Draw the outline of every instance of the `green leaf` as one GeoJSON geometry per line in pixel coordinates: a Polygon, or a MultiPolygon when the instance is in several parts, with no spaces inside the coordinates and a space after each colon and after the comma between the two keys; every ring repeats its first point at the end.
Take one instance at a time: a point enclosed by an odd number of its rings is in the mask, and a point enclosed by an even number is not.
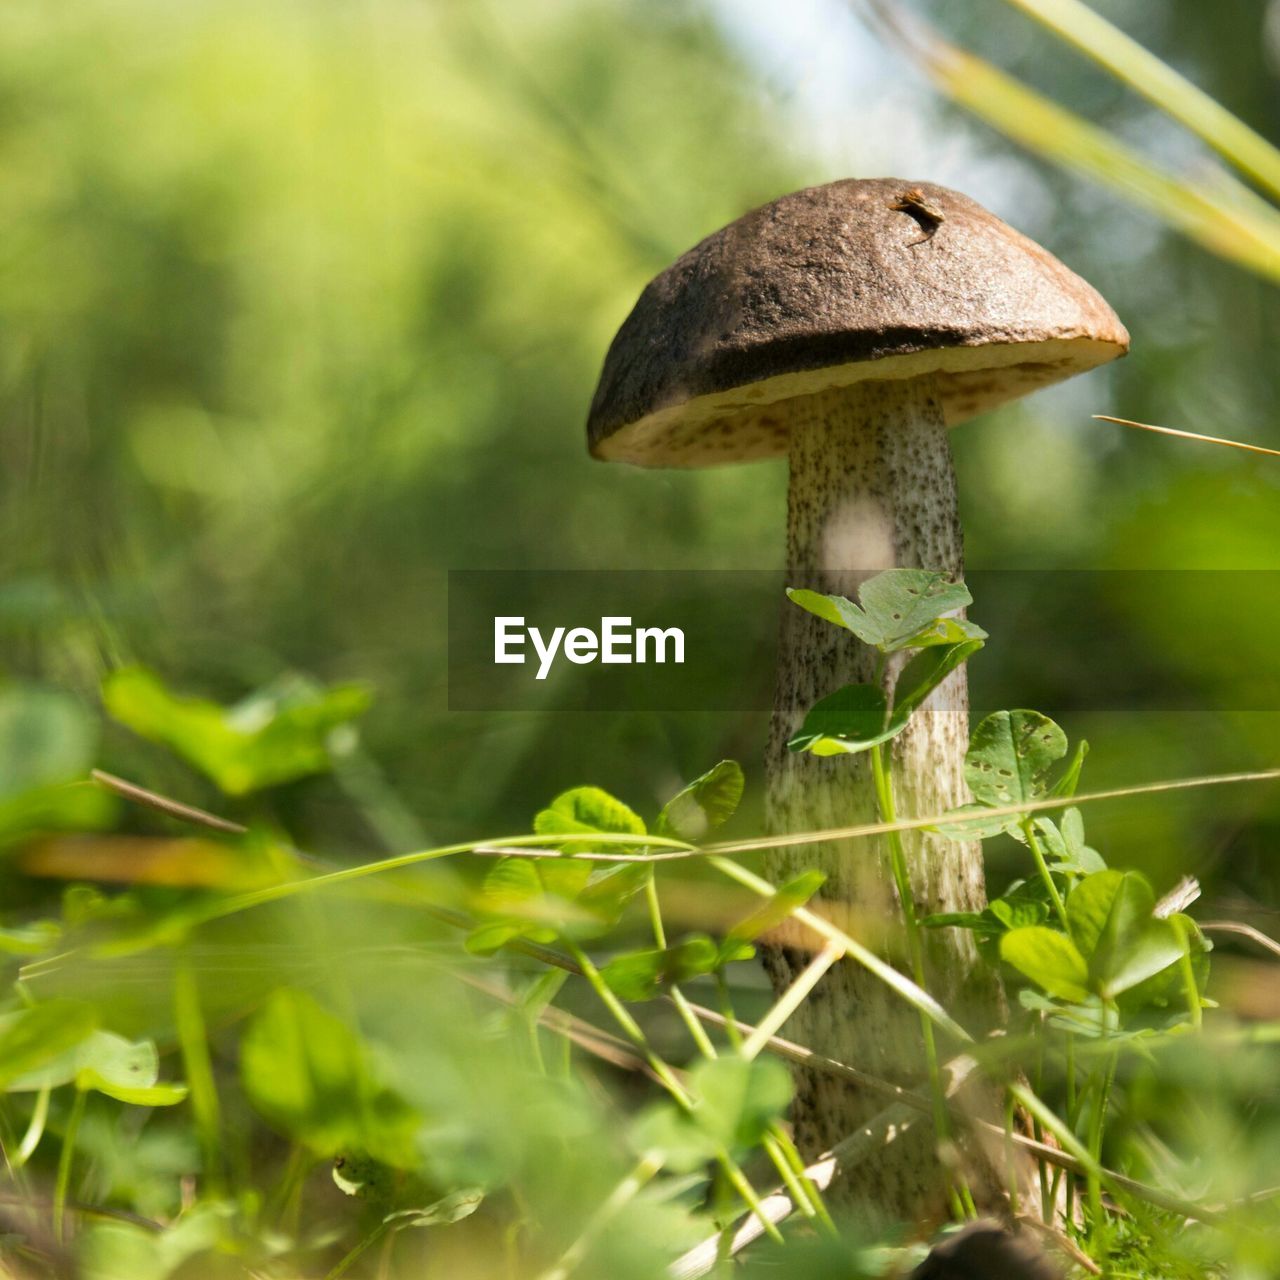
{"type": "Polygon", "coordinates": [[[274,992],[246,1029],[241,1046],[241,1079],[248,1099],[266,1120],[320,1156],[331,1157],[347,1149],[363,1152],[393,1167],[407,1168],[415,1161],[414,1142],[420,1122],[407,1103],[375,1077],[365,1043],[345,1024],[304,992],[282,988],[274,992]]]}
{"type": "Polygon", "coordinates": [[[9,928],[0,928],[0,954],[23,956],[37,955],[47,950],[57,943],[62,936],[62,927],[58,922],[50,920],[40,920],[9,928]]]}
{"type": "Polygon", "coordinates": [[[731,928],[728,934],[729,939],[752,942],[779,926],[797,910],[805,905],[826,881],[826,873],[811,869],[784,883],[761,906],[731,928]]]}
{"type": "Polygon", "coordinates": [[[698,1127],[729,1149],[752,1147],[759,1143],[772,1123],[782,1117],[792,1098],[791,1074],[782,1063],[771,1057],[760,1057],[750,1061],[737,1057],[724,1056],[700,1062],[690,1074],[689,1084],[696,1099],[693,1115],[698,1127]]]}
{"type": "Polygon", "coordinates": [[[383,1221],[398,1230],[409,1228],[420,1228],[454,1224],[474,1214],[485,1198],[485,1192],[479,1188],[466,1188],[454,1192],[425,1207],[395,1211],[385,1216],[383,1221]]]}
{"type": "Polygon", "coordinates": [[[505,857],[498,860],[485,875],[478,905],[487,912],[500,913],[522,910],[529,902],[537,899],[543,893],[543,886],[533,860],[520,857],[505,857]]]}
{"type": "Polygon", "coordinates": [[[138,666],[115,671],[103,684],[103,698],[110,715],[142,736],[171,748],[210,778],[225,794],[241,795],[329,769],[334,731],[365,712],[370,702],[370,693],[361,685],[341,685],[324,688],[297,677],[282,680],[260,690],[229,708],[207,700],[172,694],[154,673],[138,666]]]}
{"type": "Polygon", "coordinates": [[[36,684],[18,683],[0,687],[0,804],[30,791],[85,778],[93,764],[98,742],[98,726],[75,698],[63,692],[36,684]]]}
{"type": "Polygon", "coordinates": [[[128,1104],[151,1107],[176,1105],[188,1096],[187,1086],[180,1084],[125,1085],[103,1075],[91,1067],[86,1067],[77,1073],[75,1084],[80,1090],[93,1090],[128,1104]]]}
{"type": "Polygon", "coordinates": [[[1006,831],[1017,820],[1007,815],[990,816],[990,805],[975,803],[957,807],[949,811],[942,820],[925,828],[949,839],[962,840],[979,840],[986,839],[1006,831]]]}
{"type": "Polygon", "coordinates": [[[1067,916],[1073,938],[1086,958],[1093,955],[1109,931],[1112,939],[1152,916],[1155,904],[1155,895],[1145,878],[1135,872],[1123,872],[1108,869],[1091,875],[1079,883],[1068,896],[1066,904],[1067,916]]]}
{"type": "Polygon", "coordinates": [[[513,856],[499,859],[488,872],[473,902],[478,915],[494,918],[481,921],[468,937],[466,947],[474,954],[491,954],[520,936],[541,943],[552,942],[566,926],[578,926],[586,930],[598,929],[620,913],[623,903],[643,885],[642,875],[649,869],[641,866],[639,873],[630,867],[599,873],[593,883],[592,863],[568,857],[536,859],[513,856]]]}
{"type": "Polygon", "coordinates": [[[91,1070],[121,1088],[150,1087],[158,1079],[158,1055],[154,1044],[148,1040],[134,1042],[114,1033],[103,1030],[94,1030],[70,1047],[43,1062],[40,1066],[11,1081],[9,1087],[11,1091],[30,1091],[74,1083],[82,1071],[91,1070]]]}
{"type": "Polygon", "coordinates": [[[661,1103],[642,1110],[630,1126],[629,1139],[632,1147],[640,1157],[656,1151],[661,1155],[665,1168],[674,1173],[689,1173],[697,1171],[717,1155],[719,1144],[687,1114],[671,1103],[661,1103]]]}
{"type": "Polygon", "coordinates": [[[1065,905],[1072,935],[1081,953],[1087,958],[1092,988],[1106,999],[1112,999],[1181,960],[1187,945],[1180,929],[1169,921],[1154,918],[1155,895],[1149,883],[1138,873],[1107,870],[1086,877],[1069,894],[1065,905]]]}
{"type": "Polygon", "coordinates": [[[73,1083],[79,1089],[96,1091],[132,1105],[170,1106],[187,1097],[186,1085],[158,1083],[159,1063],[157,1050],[152,1040],[132,1041],[110,1032],[92,1029],[92,1015],[79,1006],[66,1011],[65,1006],[76,1003],[59,1001],[27,1011],[28,1015],[61,1007],[62,1026],[50,1028],[43,1041],[40,1063],[32,1063],[8,1081],[9,1092],[30,1091],[73,1083]]]}
{"type": "MultiPolygon", "coordinates": [[[[643,820],[625,804],[600,788],[583,786],[563,792],[535,816],[533,826],[535,834],[553,836],[606,833],[643,836],[647,831],[643,820]]],[[[590,863],[567,860],[559,863],[547,860],[540,863],[539,869],[547,889],[568,898],[574,898],[588,883],[592,869],[590,863]]],[[[559,846],[565,854],[606,851],[620,853],[636,847],[606,842],[583,840],[563,842],[559,846]]]]}
{"type": "Polygon", "coordinates": [[[959,927],[968,929],[973,933],[978,950],[988,962],[997,963],[999,940],[1010,930],[1044,923],[1049,915],[1045,888],[1040,880],[1015,882],[1001,897],[995,899],[980,913],[967,912],[928,917],[922,922],[929,927],[959,927]]]}
{"type": "Polygon", "coordinates": [[[995,935],[1004,932],[1003,926],[986,912],[967,912],[936,913],[922,918],[920,922],[926,928],[936,928],[953,927],[966,929],[980,934],[995,935]]]}
{"type": "Polygon", "coordinates": [[[742,798],[745,782],[742,768],[736,761],[722,760],[711,769],[689,784],[667,803],[660,814],[656,826],[657,834],[677,838],[692,843],[704,838],[708,831],[721,825],[733,816],[742,798]]]}
{"type": "Polygon", "coordinates": [[[1016,881],[1002,895],[991,902],[986,910],[1007,930],[1042,923],[1048,918],[1050,908],[1046,888],[1042,880],[1038,878],[1026,881],[1016,881]]]}
{"type": "Polygon", "coordinates": [[[1098,1039],[1105,1035],[1114,1042],[1116,1038],[1114,1019],[1098,997],[1091,995],[1084,1002],[1064,1003],[1053,1001],[1031,988],[1023,988],[1018,994],[1019,1004],[1030,1011],[1049,1014],[1049,1026],[1091,1039],[1098,1039]]]}
{"type": "Polygon", "coordinates": [[[77,1050],[75,1078],[78,1087],[93,1087],[103,1092],[151,1089],[159,1079],[159,1056],[155,1045],[151,1040],[133,1041],[106,1031],[97,1031],[77,1050]],[[90,1079],[95,1083],[81,1083],[90,1079]]]}
{"type": "Polygon", "coordinates": [[[1060,825],[1047,818],[1037,818],[1034,825],[1040,833],[1047,851],[1051,855],[1050,870],[1074,876],[1089,875],[1106,869],[1106,863],[1098,852],[1085,844],[1083,821],[1079,809],[1073,808],[1062,813],[1060,825]]]}
{"type": "Polygon", "coordinates": [[[742,939],[728,937],[719,944],[719,956],[717,968],[721,968],[727,964],[746,961],[754,958],[756,954],[756,948],[749,942],[742,939]]]}
{"type": "Polygon", "coordinates": [[[589,879],[577,897],[578,904],[605,922],[615,922],[627,902],[645,887],[653,868],[642,862],[621,864],[592,872],[589,879]]]}
{"type": "Polygon", "coordinates": [[[548,942],[554,941],[556,934],[554,929],[537,931],[519,923],[504,921],[478,925],[468,935],[464,944],[467,951],[474,955],[485,956],[492,955],[517,938],[528,937],[533,941],[548,942]]]}
{"type": "Polygon", "coordinates": [[[800,730],[787,744],[792,751],[807,751],[819,756],[860,753],[899,734],[905,724],[886,729],[887,708],[884,694],[878,687],[863,684],[845,686],[815,703],[806,716],[800,730]]]}
{"type": "MultiPolygon", "coordinates": [[[[1130,1016],[1146,1010],[1170,1008],[1179,1019],[1187,1013],[1185,985],[1185,976],[1182,965],[1178,963],[1169,966],[1129,988],[1118,996],[1118,1003],[1122,1012],[1130,1016]]],[[[1168,918],[1188,945],[1196,990],[1202,999],[1209,975],[1211,945],[1192,918],[1186,914],[1178,913],[1168,918]]]]}
{"type": "Polygon", "coordinates": [[[1009,964],[1053,996],[1070,1001],[1082,1001],[1088,998],[1089,971],[1085,959],[1070,938],[1046,926],[1035,925],[1010,930],[1000,941],[1000,956],[1009,964]]]}
{"type": "MultiPolygon", "coordinates": [[[[542,835],[613,833],[643,835],[647,832],[643,820],[626,805],[600,788],[582,785],[562,793],[534,817],[534,833],[542,835]]],[[[585,842],[583,849],[604,847],[585,842]]]]}
{"type": "Polygon", "coordinates": [[[1052,789],[1052,794],[1056,796],[1070,797],[1074,795],[1077,789],[1084,762],[1089,752],[1089,743],[1083,739],[1078,743],[1070,761],[1065,770],[1052,789]]]}
{"type": "Polygon", "coordinates": [[[854,632],[864,625],[864,616],[860,608],[844,596],[823,594],[805,588],[786,588],[786,594],[791,602],[825,621],[854,632]]]}
{"type": "Polygon", "coordinates": [[[997,712],[985,718],[974,730],[965,763],[966,780],[977,802],[993,807],[1002,807],[1043,798],[1048,792],[1048,770],[1067,753],[1067,739],[1061,728],[1048,718],[1034,711],[1016,710],[997,712]]]}
{"type": "Polygon", "coordinates": [[[908,662],[898,677],[895,687],[893,709],[889,724],[890,729],[905,727],[911,715],[948,676],[985,645],[982,639],[972,639],[960,643],[925,648],[908,662]]]}
{"type": "Polygon", "coordinates": [[[115,799],[100,788],[83,786],[95,761],[99,736],[98,723],[72,695],[35,683],[13,683],[0,687],[0,839],[10,840],[38,830],[96,829],[109,824],[118,808],[115,799]]]}
{"type": "MultiPolygon", "coordinates": [[[[24,1083],[35,1073],[51,1071],[55,1064],[87,1039],[94,1031],[97,1016],[91,1006],[72,999],[54,999],[20,1011],[0,1016],[0,1086],[11,1092],[41,1088],[41,1084],[24,1083]]],[[[65,1080],[70,1080],[75,1075],[73,1066],[65,1080]]]]}
{"type": "Polygon", "coordinates": [[[859,592],[860,605],[838,595],[827,595],[804,589],[787,589],[788,596],[794,603],[821,618],[849,630],[866,643],[888,653],[907,648],[984,636],[975,626],[971,630],[960,624],[952,628],[939,625],[944,616],[972,603],[972,597],[964,583],[951,583],[944,574],[914,569],[890,569],[864,581],[859,592]]]}
{"type": "Polygon", "coordinates": [[[667,949],[634,951],[616,957],[603,966],[601,974],[610,989],[623,1000],[639,1002],[654,999],[664,987],[715,971],[721,964],[721,950],[713,940],[703,935],[697,935],[667,949]]]}

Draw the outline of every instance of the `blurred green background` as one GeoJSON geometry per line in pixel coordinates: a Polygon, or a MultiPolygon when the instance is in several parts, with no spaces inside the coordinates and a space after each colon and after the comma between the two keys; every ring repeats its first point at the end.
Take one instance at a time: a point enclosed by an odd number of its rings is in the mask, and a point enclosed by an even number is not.
{"type": "MultiPolygon", "coordinates": [[[[772,464],[687,474],[602,466],[585,455],[583,421],[604,347],[645,281],[700,236],[782,191],[839,177],[891,173],[956,185],[1059,254],[1110,299],[1134,335],[1128,361],[970,425],[954,437],[973,567],[1280,569],[1280,464],[1089,421],[1099,411],[1279,446],[1276,289],[1188,244],[1108,191],[1031,159],[939,99],[840,4],[560,0],[228,0],[174,6],[151,0],[12,1],[0,14],[0,673],[72,690],[97,716],[99,679],[118,664],[146,662],[172,686],[230,702],[285,672],[370,682],[377,693],[356,751],[335,776],[294,783],[265,801],[309,847],[341,856],[526,827],[533,811],[560,788],[590,780],[648,809],[716,758],[738,756],[757,782],[764,715],[450,714],[445,707],[446,571],[450,568],[779,568],[786,470],[772,464]]],[[[1152,870],[1160,884],[1193,870],[1223,893],[1273,899],[1280,799],[1275,788],[1204,792],[1100,811],[1093,836],[1115,861],[1152,870]]],[[[1274,2],[1111,2],[1098,7],[1264,132],[1280,117],[1280,18],[1274,2]]],[[[1208,175],[1209,161],[1157,114],[995,1],[932,8],[952,35],[1176,167],[1208,175]]],[[[1066,726],[1096,743],[1085,783],[1094,787],[1268,764],[1280,759],[1280,716],[1078,714],[1066,726]]],[[[1139,659],[1148,648],[1209,697],[1222,660],[1265,661],[1280,622],[1249,607],[1220,618],[1213,663],[1134,599],[1118,646],[1139,659]]],[[[118,728],[106,728],[100,763],[191,800],[226,807],[195,774],[118,728]]],[[[998,638],[982,662],[1019,641],[977,603],[998,638]]]]}

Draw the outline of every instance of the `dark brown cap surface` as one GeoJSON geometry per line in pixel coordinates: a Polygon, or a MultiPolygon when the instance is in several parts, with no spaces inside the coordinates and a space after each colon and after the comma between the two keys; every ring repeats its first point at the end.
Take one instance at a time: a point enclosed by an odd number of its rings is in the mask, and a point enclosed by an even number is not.
{"type": "Polygon", "coordinates": [[[943,187],[889,178],[841,181],[792,193],[747,214],[694,247],[648,285],[609,349],[588,420],[589,446],[597,457],[657,466],[699,466],[773,456],[787,451],[787,400],[863,380],[935,376],[950,425],[1126,353],[1129,334],[1099,294],[1055,258],[970,199],[943,187]]]}

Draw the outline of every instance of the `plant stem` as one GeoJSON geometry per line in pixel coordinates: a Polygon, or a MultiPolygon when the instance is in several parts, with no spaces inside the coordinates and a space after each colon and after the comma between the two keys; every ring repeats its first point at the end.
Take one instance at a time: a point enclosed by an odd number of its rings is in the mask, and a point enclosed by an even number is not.
{"type": "Polygon", "coordinates": [[[728,984],[722,971],[717,970],[715,976],[717,994],[720,1002],[725,1034],[731,1046],[736,1050],[740,1050],[743,1042],[742,1036],[739,1030],[728,984]]]}
{"type": "Polygon", "coordinates": [[[77,1087],[65,1129],[57,1168],[52,1213],[52,1224],[55,1241],[60,1244],[64,1241],[65,1213],[68,1197],[73,1156],[79,1128],[85,1111],[88,1091],[77,1087]]]}
{"type": "Polygon", "coordinates": [[[1050,872],[1038,838],[1035,833],[1033,820],[1029,817],[1023,817],[1020,827],[1026,839],[1038,869],[1047,889],[1056,914],[1064,930],[1070,935],[1070,930],[1064,903],[1050,872]]]}
{"type": "Polygon", "coordinates": [[[380,1240],[389,1229],[390,1224],[384,1221],[380,1223],[367,1235],[356,1244],[331,1270],[326,1273],[324,1280],[338,1280],[366,1251],[380,1240]]]}
{"type": "MultiPolygon", "coordinates": [[[[918,987],[924,989],[926,982],[922,942],[901,834],[891,830],[887,837],[892,871],[902,907],[913,979],[918,987]]],[[[932,1023],[921,1011],[920,1019],[933,1108],[933,1119],[937,1140],[941,1144],[951,1142],[951,1132],[932,1023]]],[[[897,817],[892,783],[881,746],[877,744],[870,749],[872,771],[880,820],[885,823],[896,823],[897,817]]],[[[960,1190],[954,1180],[949,1188],[953,1213],[960,1219],[972,1205],[972,1199],[962,1174],[958,1179],[960,1190]]]]}
{"type": "Polygon", "coordinates": [[[810,1178],[798,1150],[779,1122],[774,1121],[770,1137],[776,1144],[793,1176],[789,1178],[784,1171],[783,1180],[796,1202],[802,1205],[806,1200],[813,1209],[812,1215],[834,1238],[839,1232],[825,1205],[820,1189],[810,1178]]]}
{"type": "MultiPolygon", "coordinates": [[[[1078,1121],[1078,1110],[1074,1034],[1068,1031],[1065,1035],[1065,1065],[1067,1122],[1074,1129],[1078,1121]]],[[[1064,1179],[1066,1179],[1066,1194],[1065,1217],[1067,1221],[1071,1220],[1075,1188],[1074,1181],[1065,1169],[1059,1167],[1054,1170],[1050,1193],[1052,1203],[1056,1204],[1059,1190],[1064,1179]]]]}
{"type": "Polygon", "coordinates": [[[12,1163],[13,1172],[21,1170],[36,1150],[45,1130],[51,1093],[51,1086],[45,1085],[38,1091],[31,1118],[26,1131],[16,1150],[12,1163]]]}
{"type": "Polygon", "coordinates": [[[538,1280],[565,1280],[581,1264],[591,1246],[620,1210],[624,1208],[662,1168],[663,1161],[657,1153],[649,1153],[643,1156],[631,1172],[617,1185],[604,1202],[591,1216],[579,1235],[563,1253],[559,1261],[539,1276],[538,1280]]]}
{"type": "Polygon", "coordinates": [[[223,1185],[220,1138],[220,1106],[208,1046],[207,1034],[200,1005],[198,988],[185,948],[180,956],[174,979],[174,1000],[175,1022],[197,1130],[202,1151],[206,1182],[214,1197],[220,1194],[223,1185]]]}
{"type": "Polygon", "coordinates": [[[759,1020],[755,1028],[741,1047],[741,1055],[749,1060],[755,1057],[809,995],[825,973],[846,954],[844,947],[837,942],[828,942],[819,953],[759,1020]]]}
{"type": "Polygon", "coordinates": [[[567,947],[589,985],[624,1032],[640,1052],[657,1078],[682,1108],[689,1112],[692,1108],[692,1100],[670,1066],[655,1053],[640,1026],[604,980],[598,969],[583,950],[574,942],[566,940],[567,947]]]}
{"type": "Polygon", "coordinates": [[[1180,962],[1185,994],[1192,1026],[1198,1033],[1202,1028],[1202,1006],[1191,957],[1189,936],[1184,921],[1175,916],[1170,920],[1177,930],[1183,945],[1183,951],[1180,962]]]}
{"type": "MultiPolygon", "coordinates": [[[[566,945],[589,985],[642,1055],[647,1063],[678,1105],[688,1114],[694,1113],[693,1100],[672,1069],[652,1048],[642,1029],[607,984],[592,961],[576,943],[566,939],[566,945]]],[[[777,1243],[783,1242],[781,1234],[767,1216],[756,1193],[725,1147],[717,1151],[716,1159],[728,1180],[759,1221],[766,1234],[777,1243]]]]}
{"type": "MultiPolygon", "coordinates": [[[[696,1017],[679,987],[673,983],[670,992],[674,1004],[698,1050],[705,1057],[713,1060],[717,1055],[715,1048],[700,1020],[696,1017]]],[[[645,885],[645,895],[655,943],[660,950],[668,946],[654,871],[651,867],[645,885]]]]}
{"type": "MultiPolygon", "coordinates": [[[[820,1192],[803,1178],[803,1163],[790,1137],[776,1124],[774,1131],[763,1145],[772,1162],[806,1217],[813,1217],[834,1231],[834,1225],[822,1201],[820,1192]],[[800,1172],[804,1185],[794,1185],[796,1167],[800,1172]]],[[[689,1030],[695,1044],[705,1059],[716,1059],[717,1052],[702,1023],[677,985],[673,984],[670,990],[672,1000],[689,1030]]],[[[651,870],[646,885],[646,895],[654,938],[659,948],[666,948],[667,942],[656,885],[656,878],[651,870]]],[[[752,1048],[752,1042],[759,1031],[744,1043],[734,1026],[730,1039],[735,1049],[750,1061],[759,1050],[759,1046],[752,1048]]],[[[723,983],[722,970],[716,970],[717,981],[723,983]]],[[[767,1033],[761,1038],[760,1045],[766,1043],[771,1033],[767,1033]]],[[[829,943],[824,952],[834,950],[835,944],[829,943]]],[[[844,954],[841,947],[833,960],[844,954]]],[[[787,1009],[781,1016],[782,1022],[789,1013],[787,1009]]],[[[723,993],[727,1005],[727,988],[723,993]]]]}
{"type": "MultiPolygon", "coordinates": [[[[1104,1224],[1101,1197],[1101,1179],[1097,1171],[1101,1165],[1101,1152],[1103,1136],[1112,1083],[1118,1058],[1118,1052],[1113,1052],[1106,1063],[1101,1076],[1095,1110],[1091,1118],[1089,1144],[1089,1150],[1094,1166],[1088,1177],[1088,1192],[1091,1221],[1091,1236],[1096,1246],[1102,1235],[1104,1224]]],[[[1114,1006],[1104,1000],[1102,1024],[1103,1038],[1108,1038],[1109,1026],[1109,1014],[1114,1006]]]]}
{"type": "MultiPolygon", "coordinates": [[[[802,907],[793,912],[793,918],[821,937],[841,942],[848,956],[865,968],[960,1044],[968,1046],[974,1043],[973,1038],[927,991],[886,962],[844,930],[811,909],[802,907]]],[[[778,891],[775,885],[730,859],[710,853],[706,858],[707,863],[728,878],[746,887],[763,898],[773,898],[778,891]]]]}
{"type": "MultiPolygon", "coordinates": [[[[1041,1213],[1043,1221],[1050,1223],[1053,1217],[1054,1192],[1050,1188],[1046,1162],[1042,1158],[1037,1161],[1037,1170],[1041,1201],[1041,1213]]],[[[1044,1025],[1042,1020],[1036,1028],[1036,1066],[1035,1089],[1038,1096],[1043,1088],[1044,1036],[1044,1025]]],[[[1043,1130],[1039,1119],[1032,1115],[1033,1137],[1037,1142],[1043,1142],[1043,1130]]]]}

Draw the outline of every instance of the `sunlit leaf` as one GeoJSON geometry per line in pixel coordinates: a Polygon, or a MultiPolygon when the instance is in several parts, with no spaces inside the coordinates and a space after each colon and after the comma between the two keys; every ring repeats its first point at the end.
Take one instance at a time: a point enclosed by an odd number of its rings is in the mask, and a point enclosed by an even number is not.
{"type": "Polygon", "coordinates": [[[771,898],[729,930],[728,938],[752,942],[778,927],[809,900],[822,886],[827,878],[826,873],[816,869],[809,869],[778,887],[771,898]]]}
{"type": "Polygon", "coordinates": [[[409,1167],[415,1160],[414,1142],[420,1122],[408,1104],[375,1077],[367,1047],[346,1024],[323,1008],[308,993],[279,988],[249,1024],[241,1042],[241,1079],[248,1099],[265,1119],[321,1156],[332,1156],[348,1148],[366,1153],[394,1167],[409,1167]]]}
{"type": "Polygon", "coordinates": [[[0,686],[0,840],[43,829],[92,829],[106,824],[117,809],[113,799],[87,782],[98,749],[99,725],[77,699],[56,689],[31,683],[14,683],[0,686]]]}
{"type": "Polygon", "coordinates": [[[890,569],[874,576],[861,585],[858,604],[840,595],[826,595],[806,589],[787,589],[788,597],[798,606],[857,635],[860,639],[886,653],[908,648],[984,636],[979,628],[938,626],[943,617],[973,602],[966,585],[949,581],[945,574],[913,569],[890,569]]]}
{"type": "Polygon", "coordinates": [[[454,1224],[471,1216],[479,1208],[485,1197],[484,1191],[479,1188],[467,1188],[452,1193],[422,1208],[399,1210],[388,1215],[382,1220],[396,1229],[421,1228],[454,1224]]]}
{"type": "Polygon", "coordinates": [[[91,1006],[72,999],[54,999],[17,1012],[0,1015],[0,1086],[10,1091],[34,1090],[49,1084],[65,1083],[74,1077],[75,1066],[61,1079],[57,1064],[67,1057],[93,1033],[97,1019],[91,1006]]]}
{"type": "MultiPolygon", "coordinates": [[[[546,835],[587,834],[599,832],[642,835],[647,832],[643,820],[621,801],[598,787],[580,786],[562,793],[535,816],[533,827],[535,834],[546,835]]],[[[602,847],[583,841],[580,847],[585,850],[602,847]]]]}
{"type": "Polygon", "coordinates": [[[1138,873],[1107,870],[1086,877],[1069,894],[1066,901],[1067,916],[1076,945],[1087,959],[1092,987],[1109,1000],[1139,984],[1179,961],[1187,948],[1178,926],[1154,917],[1155,895],[1148,882],[1138,873]]]}
{"type": "Polygon", "coordinates": [[[694,1116],[698,1126],[730,1150],[757,1145],[774,1121],[781,1118],[791,1100],[793,1089],[790,1073],[784,1064],[772,1057],[762,1056],[749,1061],[734,1056],[723,1056],[700,1062],[690,1074],[690,1086],[696,1097],[694,1116]]]}
{"type": "Polygon", "coordinates": [[[656,825],[657,834],[694,842],[704,838],[708,831],[721,825],[734,815],[742,797],[745,781],[741,766],[735,761],[723,760],[684,788],[663,807],[656,825]]]}
{"type": "Polygon", "coordinates": [[[90,1067],[78,1071],[75,1082],[78,1089],[96,1091],[128,1104],[152,1107],[174,1105],[186,1099],[188,1092],[186,1085],[157,1083],[149,1085],[124,1085],[90,1067]]]}
{"type": "Polygon", "coordinates": [[[904,727],[913,713],[949,675],[983,647],[984,640],[975,638],[956,643],[927,647],[913,657],[902,670],[895,685],[893,708],[889,724],[890,728],[904,727]]]}
{"type": "Polygon", "coordinates": [[[1046,926],[1033,925],[1012,930],[1004,935],[1000,942],[1000,954],[1004,960],[1051,995],[1070,1001],[1083,1001],[1089,997],[1089,973],[1086,961],[1070,938],[1046,926]]]}
{"type": "Polygon", "coordinates": [[[654,999],[665,986],[682,982],[715,971],[722,963],[721,950],[712,939],[704,935],[697,935],[668,948],[634,951],[616,957],[601,968],[601,975],[617,996],[628,1001],[644,1001],[654,999]]]}
{"type": "Polygon", "coordinates": [[[973,732],[965,763],[965,780],[978,803],[995,807],[1002,807],[1043,798],[1048,792],[1048,770],[1067,753],[1066,735],[1052,720],[1034,711],[1015,710],[997,712],[985,718],[973,732]]]}
{"type": "Polygon", "coordinates": [[[886,728],[887,707],[883,692],[876,685],[854,684],[845,686],[816,702],[806,715],[799,731],[787,744],[792,751],[806,751],[819,756],[860,753],[891,739],[901,731],[902,727],[886,728]]]}
{"type": "Polygon", "coordinates": [[[209,777],[224,793],[241,795],[329,769],[332,733],[368,709],[371,693],[361,685],[341,685],[325,688],[297,678],[279,681],[230,706],[172,693],[154,673],[137,666],[114,671],[103,684],[103,698],[110,715],[142,736],[168,746],[209,777]]]}

